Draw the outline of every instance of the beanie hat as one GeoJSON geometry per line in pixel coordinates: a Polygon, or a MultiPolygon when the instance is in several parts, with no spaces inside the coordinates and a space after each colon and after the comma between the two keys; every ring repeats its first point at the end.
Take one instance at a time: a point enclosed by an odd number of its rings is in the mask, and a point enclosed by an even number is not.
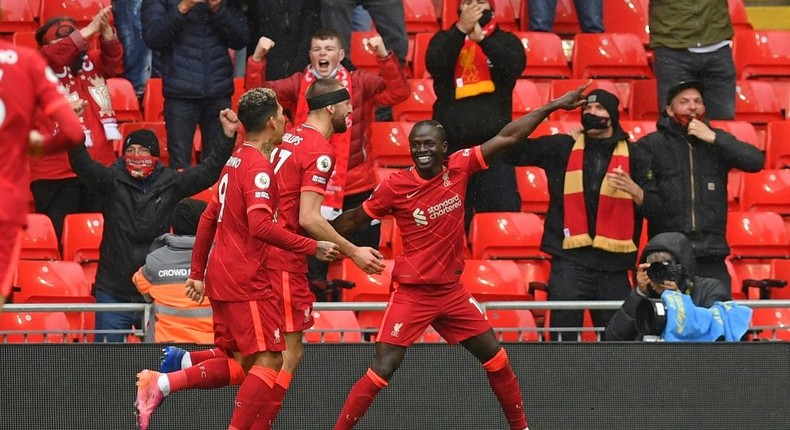
{"type": "Polygon", "coordinates": [[[149,149],[152,156],[159,157],[160,152],[159,149],[159,142],[157,136],[152,130],[146,129],[141,129],[129,133],[124,141],[122,152],[123,154],[131,144],[136,144],[149,149]]]}
{"type": "Polygon", "coordinates": [[[612,127],[616,129],[620,128],[619,121],[619,113],[618,109],[619,103],[619,99],[614,94],[602,89],[596,89],[589,92],[586,97],[586,103],[596,102],[602,105],[609,115],[611,120],[612,127]]]}
{"type": "Polygon", "coordinates": [[[189,198],[184,198],[176,206],[172,215],[171,225],[174,234],[179,235],[188,235],[192,236],[196,235],[198,224],[201,216],[207,205],[205,201],[189,198]]]}

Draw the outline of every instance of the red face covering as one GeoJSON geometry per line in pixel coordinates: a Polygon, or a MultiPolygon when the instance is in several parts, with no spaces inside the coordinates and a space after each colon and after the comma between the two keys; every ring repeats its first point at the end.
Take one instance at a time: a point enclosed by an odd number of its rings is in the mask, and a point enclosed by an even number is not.
{"type": "Polygon", "coordinates": [[[675,114],[673,117],[674,120],[685,128],[687,128],[692,119],[697,119],[704,122],[705,116],[706,115],[702,114],[695,117],[691,115],[685,114],[675,114]]]}
{"type": "Polygon", "coordinates": [[[158,161],[158,157],[147,155],[124,155],[123,157],[128,171],[133,178],[146,178],[152,173],[158,161]]]}

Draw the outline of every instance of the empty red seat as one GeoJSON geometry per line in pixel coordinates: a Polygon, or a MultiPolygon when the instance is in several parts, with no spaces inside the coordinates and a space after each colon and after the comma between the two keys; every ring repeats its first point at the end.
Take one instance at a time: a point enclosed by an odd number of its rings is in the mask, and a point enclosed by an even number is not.
{"type": "Polygon", "coordinates": [[[497,337],[500,342],[534,342],[539,340],[537,326],[534,316],[530,310],[505,310],[498,309],[494,310],[487,310],[486,314],[492,326],[497,337]]]}
{"type": "Polygon", "coordinates": [[[401,234],[398,225],[392,216],[387,216],[381,219],[381,231],[379,249],[385,259],[393,259],[402,253],[403,249],[403,244],[401,234]]]}
{"type": "Polygon", "coordinates": [[[623,129],[629,136],[630,142],[635,142],[646,135],[657,130],[655,121],[641,120],[621,120],[620,124],[623,129]]]}
{"type": "Polygon", "coordinates": [[[603,0],[603,25],[607,32],[618,33],[628,33],[636,35],[644,46],[649,43],[649,34],[648,11],[649,0],[603,0]]]}
{"type": "Polygon", "coordinates": [[[765,150],[766,162],[765,167],[769,169],[778,169],[790,167],[790,121],[773,121],[767,124],[766,146],[765,150]]]}
{"type": "Polygon", "coordinates": [[[426,57],[427,49],[431,39],[435,33],[417,33],[414,38],[414,49],[412,63],[412,76],[419,79],[424,78],[430,78],[430,74],[426,67],[426,57]]]}
{"type": "Polygon", "coordinates": [[[73,261],[30,261],[20,260],[17,266],[17,270],[14,294],[14,302],[18,303],[35,302],[58,302],[62,300],[72,302],[93,302],[90,285],[85,278],[81,265],[73,261]]]}
{"type": "Polygon", "coordinates": [[[521,212],[531,212],[536,214],[543,215],[547,212],[549,201],[548,183],[544,170],[538,167],[530,166],[519,166],[515,168],[516,170],[516,180],[520,197],[522,202],[521,207],[521,212]]]}
{"type": "Polygon", "coordinates": [[[564,51],[560,37],[556,33],[536,32],[515,32],[516,36],[519,37],[527,57],[525,69],[522,73],[522,77],[534,79],[562,79],[571,77],[571,72],[564,51]]]}
{"type": "Polygon", "coordinates": [[[721,129],[728,132],[733,135],[739,140],[754,146],[762,151],[765,150],[764,142],[760,139],[755,128],[751,123],[744,121],[710,120],[710,122],[713,127],[721,129]]]}
{"type": "Polygon", "coordinates": [[[790,341],[790,311],[786,308],[754,308],[750,327],[756,330],[757,332],[754,338],[758,339],[790,341]]]}
{"type": "Polygon", "coordinates": [[[731,257],[736,258],[781,258],[790,257],[790,241],[782,217],[774,212],[732,212],[728,214],[727,231],[727,240],[731,249],[731,257]]]}
{"type": "Polygon", "coordinates": [[[473,259],[543,259],[547,257],[539,250],[543,232],[543,222],[537,214],[518,212],[491,212],[489,213],[478,213],[473,216],[470,228],[471,253],[473,259]]]}
{"type": "Polygon", "coordinates": [[[0,14],[0,33],[13,33],[21,31],[30,31],[34,32],[38,27],[35,18],[37,12],[33,10],[28,0],[4,0],[0,6],[2,9],[2,14],[0,14]]]}
{"type": "Polygon", "coordinates": [[[103,224],[104,222],[102,213],[78,213],[67,215],[64,219],[64,223],[62,236],[63,254],[63,260],[68,261],[76,261],[82,266],[85,276],[89,283],[93,283],[95,279],[95,275],[99,259],[99,250],[103,234],[103,224]]]}
{"type": "Polygon", "coordinates": [[[37,312],[25,313],[6,312],[0,314],[0,343],[58,343],[69,342],[73,341],[73,335],[66,333],[72,329],[66,316],[63,312],[37,312]]]}
{"type": "Polygon", "coordinates": [[[774,259],[771,263],[770,279],[773,279],[787,282],[786,286],[779,288],[772,288],[769,290],[771,299],[783,299],[785,300],[790,299],[790,259],[774,259]]]}
{"type": "Polygon", "coordinates": [[[361,328],[353,311],[349,310],[333,310],[331,311],[313,311],[314,326],[306,331],[305,330],[304,337],[307,342],[320,343],[355,343],[362,342],[361,328]]]}
{"type": "Polygon", "coordinates": [[[435,32],[439,30],[439,24],[436,10],[432,1],[420,0],[403,0],[404,16],[406,29],[409,34],[424,32],[435,32]]]}
{"type": "Polygon", "coordinates": [[[632,81],[631,88],[629,106],[630,117],[635,120],[649,120],[656,121],[663,109],[658,107],[657,86],[657,82],[653,79],[632,81]]]}
{"type": "Polygon", "coordinates": [[[744,31],[752,30],[753,27],[749,21],[745,6],[742,0],[728,0],[728,9],[730,16],[731,22],[736,33],[744,31]]]}
{"type": "Polygon", "coordinates": [[[161,78],[150,78],[146,83],[145,92],[144,92],[142,109],[143,109],[144,120],[148,122],[164,122],[164,99],[162,91],[162,82],[161,78]]]}
{"type": "Polygon", "coordinates": [[[116,114],[118,122],[137,121],[141,121],[143,119],[136,93],[131,83],[127,80],[123,78],[108,78],[107,84],[110,95],[112,106],[116,114]]]}
{"type": "Polygon", "coordinates": [[[512,102],[512,116],[514,120],[532,111],[545,105],[548,101],[544,95],[532,80],[522,79],[518,79],[513,89],[512,102]]]}
{"type": "MultiPolygon", "coordinates": [[[[629,118],[625,111],[625,102],[626,98],[621,97],[620,91],[614,81],[606,79],[595,79],[586,91],[587,92],[597,89],[605,90],[617,96],[620,100],[618,110],[621,120],[629,118]]],[[[579,86],[584,85],[588,79],[568,79],[566,80],[555,80],[551,82],[549,99],[553,100],[562,96],[568,92],[576,90],[579,86]]],[[[556,121],[581,121],[581,114],[580,109],[568,111],[561,109],[550,114],[549,119],[556,121]]]]}
{"type": "Polygon", "coordinates": [[[733,56],[740,79],[790,77],[790,31],[774,31],[761,30],[753,31],[736,32],[733,41],[733,56]]]}
{"type": "Polygon", "coordinates": [[[378,54],[370,47],[369,40],[379,34],[374,31],[356,31],[351,33],[350,51],[351,61],[357,69],[365,70],[378,75],[379,71],[378,60],[378,54]]]}
{"type": "Polygon", "coordinates": [[[209,203],[216,193],[216,189],[217,183],[204,190],[194,194],[191,198],[204,201],[207,203],[209,203]]]}
{"type": "Polygon", "coordinates": [[[349,302],[387,301],[390,295],[391,275],[394,264],[394,260],[385,260],[386,270],[380,275],[369,275],[359,269],[348,257],[330,264],[327,279],[332,280],[339,279],[356,283],[354,287],[342,290],[342,301],[349,302]]]}
{"type": "Polygon", "coordinates": [[[57,235],[51,220],[47,215],[35,213],[31,213],[27,215],[27,223],[22,241],[20,255],[19,259],[32,260],[60,260],[60,254],[57,235]]]}
{"type": "Polygon", "coordinates": [[[573,51],[572,67],[573,77],[578,78],[642,79],[652,78],[653,74],[648,63],[645,49],[637,35],[624,33],[585,33],[576,35],[573,51]]]}
{"type": "Polygon", "coordinates": [[[436,100],[432,79],[409,79],[410,91],[410,96],[407,100],[392,107],[393,117],[396,121],[408,121],[415,122],[432,118],[433,106],[436,100]]]}
{"type": "MultiPolygon", "coordinates": [[[[35,31],[18,31],[13,34],[12,38],[12,42],[15,46],[26,47],[33,49],[38,51],[39,47],[37,42],[35,39],[35,31]]],[[[2,26],[1,22],[0,26],[2,26]]]]}
{"type": "Polygon", "coordinates": [[[414,124],[413,122],[398,121],[396,122],[373,122],[371,125],[371,156],[375,167],[392,167],[401,168],[413,165],[410,150],[410,146],[408,137],[414,124]]]}
{"type": "Polygon", "coordinates": [[[39,16],[39,22],[44,23],[52,18],[62,16],[68,16],[76,20],[78,24],[78,29],[90,23],[95,15],[99,12],[104,5],[100,0],[41,0],[39,16]]]}
{"type": "Polygon", "coordinates": [[[790,217],[790,170],[781,169],[777,170],[772,169],[754,173],[743,174],[740,190],[739,201],[741,210],[746,211],[761,211],[775,212],[784,217],[790,217]]]}
{"type": "Polygon", "coordinates": [[[468,291],[479,301],[529,300],[533,299],[527,292],[526,285],[518,266],[514,261],[506,260],[474,260],[470,259],[465,261],[465,266],[461,281],[468,291]]]}
{"type": "Polygon", "coordinates": [[[756,123],[765,124],[771,121],[776,121],[784,119],[775,91],[771,85],[765,82],[750,80],[738,80],[736,87],[736,120],[749,122],[754,124],[756,123]]]}

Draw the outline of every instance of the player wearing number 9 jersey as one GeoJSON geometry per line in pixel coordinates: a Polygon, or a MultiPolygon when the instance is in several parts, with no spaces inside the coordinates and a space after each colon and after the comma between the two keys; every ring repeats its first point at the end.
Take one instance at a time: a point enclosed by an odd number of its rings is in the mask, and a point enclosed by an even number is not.
{"type": "Polygon", "coordinates": [[[38,155],[64,149],[81,143],[84,138],[78,118],[57,86],[57,78],[38,53],[30,49],[17,47],[0,39],[0,137],[4,150],[4,162],[0,164],[0,190],[2,190],[3,202],[0,206],[0,307],[4,303],[5,297],[9,294],[18,257],[28,209],[28,189],[29,185],[28,154],[38,155]],[[40,111],[57,125],[55,134],[43,138],[35,132],[31,134],[33,120],[40,111]]]}
{"type": "Polygon", "coordinates": [[[492,157],[524,140],[547,115],[558,108],[572,109],[583,104],[582,92],[587,86],[583,86],[507,125],[494,137],[481,145],[455,152],[444,164],[447,147],[445,130],[438,122],[430,120],[416,123],[409,136],[410,149],[414,167],[394,174],[376,188],[370,198],[358,207],[345,212],[331,223],[342,234],[347,234],[376,218],[393,215],[401,231],[404,244],[403,253],[396,259],[393,278],[397,285],[391,297],[378,333],[374,362],[367,372],[353,387],[336,422],[335,430],[349,430],[361,419],[381,389],[386,386],[403,359],[407,348],[431,325],[450,343],[460,343],[481,362],[511,430],[524,430],[527,426],[520,388],[505,351],[500,345],[482,309],[459,280],[464,267],[464,200],[469,176],[487,167],[492,157]]]}

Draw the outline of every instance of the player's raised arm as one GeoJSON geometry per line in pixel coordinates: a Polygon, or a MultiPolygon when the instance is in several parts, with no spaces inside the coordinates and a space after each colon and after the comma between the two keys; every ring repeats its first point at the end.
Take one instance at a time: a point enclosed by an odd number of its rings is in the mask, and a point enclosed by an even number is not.
{"type": "Polygon", "coordinates": [[[481,149],[483,157],[487,161],[496,154],[521,141],[527,138],[542,121],[551,113],[558,109],[572,110],[584,104],[585,100],[582,93],[588,88],[592,81],[586,83],[575,90],[571,91],[560,97],[551,101],[547,104],[512,122],[507,125],[494,137],[482,144],[481,149]]]}

